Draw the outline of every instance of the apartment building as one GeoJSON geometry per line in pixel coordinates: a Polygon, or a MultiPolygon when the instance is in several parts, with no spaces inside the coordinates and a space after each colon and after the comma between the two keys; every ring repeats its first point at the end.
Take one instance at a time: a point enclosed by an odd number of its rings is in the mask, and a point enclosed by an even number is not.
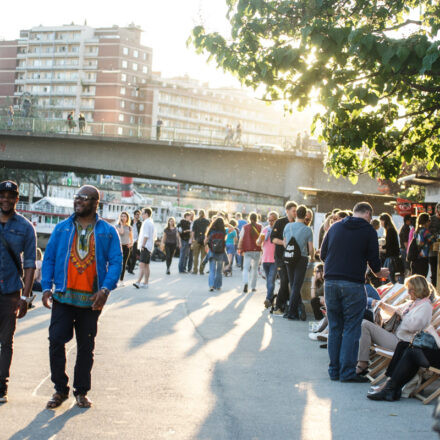
{"type": "Polygon", "coordinates": [[[7,98],[12,96],[16,109],[21,110],[23,96],[31,96],[39,117],[51,119],[66,119],[69,112],[74,110],[76,117],[82,112],[88,121],[114,123],[118,134],[123,134],[124,128],[137,124],[151,124],[152,103],[151,94],[145,86],[151,76],[152,56],[152,49],[140,44],[142,30],[134,25],[123,27],[93,28],[88,26],[68,25],[64,26],[48,27],[40,26],[21,31],[19,40],[0,42],[0,101],[5,102],[7,98]],[[15,63],[14,78],[11,72],[15,63]]]}
{"type": "Polygon", "coordinates": [[[223,141],[226,135],[226,129],[228,125],[235,131],[239,123],[243,132],[246,132],[247,141],[252,141],[249,137],[254,137],[256,142],[279,143],[279,136],[293,136],[295,124],[292,118],[286,115],[281,111],[251,96],[245,90],[233,88],[212,88],[207,85],[187,76],[172,78],[161,78],[159,74],[155,73],[151,85],[153,89],[153,109],[152,113],[153,125],[160,119],[163,123],[163,129],[165,133],[173,131],[173,138],[190,139],[192,134],[197,133],[200,139],[212,140],[217,143],[223,141]]]}

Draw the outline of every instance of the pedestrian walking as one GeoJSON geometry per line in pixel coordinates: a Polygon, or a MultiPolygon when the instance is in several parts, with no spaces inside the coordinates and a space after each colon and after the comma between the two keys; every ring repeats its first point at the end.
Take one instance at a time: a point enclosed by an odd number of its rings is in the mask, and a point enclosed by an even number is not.
{"type": "Polygon", "coordinates": [[[360,202],[354,206],[353,217],[348,217],[332,225],[325,236],[321,249],[321,258],[324,262],[324,282],[325,300],[329,325],[328,350],[330,361],[328,372],[331,380],[339,380],[343,382],[368,382],[367,378],[356,374],[357,357],[361,332],[361,326],[367,305],[367,297],[365,289],[365,275],[368,264],[374,274],[379,278],[388,277],[390,271],[386,268],[381,268],[377,235],[370,223],[372,218],[373,210],[370,204],[366,202],[360,202]]]}
{"type": "MultiPolygon", "coordinates": [[[[237,220],[237,224],[238,236],[239,236],[243,226],[247,224],[246,220],[243,219],[242,214],[243,213],[237,212],[236,211],[235,218],[236,222],[237,220]]],[[[238,267],[243,268],[243,256],[236,252],[236,263],[238,267]]]]}
{"type": "Polygon", "coordinates": [[[279,218],[275,223],[272,230],[270,238],[273,244],[275,244],[275,263],[277,268],[277,272],[280,282],[280,284],[276,299],[276,302],[273,314],[284,315],[289,297],[289,283],[287,269],[284,260],[284,229],[287,224],[295,221],[297,205],[294,201],[288,201],[285,205],[285,210],[286,216],[279,218]]]}
{"type": "Polygon", "coordinates": [[[141,210],[135,210],[133,214],[132,227],[133,241],[133,245],[127,265],[127,272],[134,275],[134,270],[139,256],[139,252],[137,244],[138,239],[140,230],[142,225],[142,221],[140,220],[141,210]]]}
{"type": "Polygon", "coordinates": [[[115,288],[121,272],[122,262],[122,254],[120,240],[116,228],[100,218],[97,213],[99,202],[99,191],[94,186],[84,185],[74,197],[74,212],[71,217],[57,224],[46,247],[42,269],[43,305],[51,310],[51,320],[49,330],[49,347],[51,378],[56,391],[46,405],[47,409],[53,409],[61,405],[68,397],[70,389],[68,385],[69,378],[66,374],[66,357],[65,344],[70,341],[75,333],[77,345],[77,356],[75,365],[73,387],[77,405],[81,408],[87,408],[93,405],[87,395],[91,388],[91,374],[99,316],[108,298],[110,291],[115,288]]]}
{"type": "Polygon", "coordinates": [[[132,228],[130,225],[130,219],[129,215],[125,210],[120,214],[118,223],[116,228],[118,232],[120,239],[122,248],[123,256],[122,271],[121,269],[120,281],[123,281],[125,273],[127,262],[130,256],[131,251],[133,244],[133,235],[132,228]]]}
{"type": "Polygon", "coordinates": [[[299,254],[295,261],[286,262],[287,273],[289,281],[290,291],[289,309],[285,312],[284,317],[290,320],[300,320],[305,321],[307,317],[305,307],[302,301],[301,290],[303,284],[309,261],[314,259],[313,232],[309,226],[306,226],[305,221],[307,210],[306,206],[300,204],[296,211],[296,221],[286,225],[283,232],[284,240],[284,246],[287,250],[287,246],[297,245],[299,249],[299,254]]]}
{"type": "Polygon", "coordinates": [[[234,137],[234,131],[231,125],[227,123],[225,135],[224,145],[227,146],[231,145],[232,142],[234,137]]]}
{"type": "Polygon", "coordinates": [[[14,122],[14,111],[13,106],[9,106],[7,113],[7,126],[8,130],[12,129],[14,122]]]}
{"type": "Polygon", "coordinates": [[[152,208],[144,208],[142,211],[143,222],[139,233],[138,242],[138,247],[140,251],[140,256],[139,273],[138,280],[133,285],[136,289],[143,288],[148,288],[150,273],[150,265],[151,257],[156,239],[156,231],[152,216],[152,208]]]}
{"type": "Polygon", "coordinates": [[[166,274],[170,275],[170,269],[171,265],[176,249],[181,247],[180,240],[176,225],[175,218],[170,216],[167,221],[167,226],[164,230],[162,240],[162,248],[165,253],[166,257],[166,274]]]}
{"type": "Polygon", "coordinates": [[[205,212],[202,208],[198,213],[198,217],[193,223],[191,232],[192,240],[193,266],[193,274],[201,273],[199,274],[203,276],[204,268],[202,263],[206,255],[204,240],[206,236],[206,232],[210,224],[209,220],[204,216],[206,216],[205,212]]]}
{"type": "Polygon", "coordinates": [[[421,275],[427,277],[429,269],[429,249],[431,244],[435,239],[434,235],[430,231],[431,220],[429,214],[425,213],[420,213],[417,219],[413,240],[416,240],[418,257],[411,263],[411,273],[421,275]]]}
{"type": "Polygon", "coordinates": [[[226,228],[226,241],[225,241],[228,263],[225,268],[224,271],[225,276],[232,275],[232,267],[234,256],[236,252],[237,242],[238,244],[238,238],[236,230],[237,222],[232,218],[226,228]]]}
{"type": "Polygon", "coordinates": [[[259,258],[260,260],[261,247],[256,243],[261,233],[262,228],[261,224],[257,223],[257,213],[253,212],[249,216],[249,223],[243,226],[240,236],[238,247],[238,249],[242,254],[244,258],[243,263],[243,293],[247,293],[249,282],[251,290],[255,293],[256,287],[258,270],[259,258]],[[250,274],[250,283],[249,280],[249,272],[250,274]]]}
{"type": "Polygon", "coordinates": [[[80,134],[83,134],[85,130],[86,126],[86,121],[85,117],[83,113],[80,113],[78,118],[78,122],[79,130],[80,134]]]}
{"type": "Polygon", "coordinates": [[[185,267],[186,272],[190,273],[192,272],[193,264],[193,259],[192,244],[193,240],[192,233],[192,229],[194,221],[194,215],[195,215],[194,211],[190,211],[190,219],[189,217],[190,225],[189,248],[188,253],[188,257],[187,264],[186,269],[185,267]]]}
{"type": "Polygon", "coordinates": [[[190,238],[191,230],[191,224],[190,220],[191,214],[190,212],[185,212],[184,218],[180,220],[179,224],[177,226],[181,245],[179,259],[179,273],[187,273],[186,270],[190,248],[189,242],[190,238]]]}
{"type": "Polygon", "coordinates": [[[380,250],[383,252],[384,262],[384,266],[388,268],[390,272],[389,279],[394,285],[397,281],[403,285],[405,272],[403,262],[400,256],[400,250],[397,230],[391,217],[388,213],[382,213],[379,218],[382,228],[384,228],[385,236],[385,243],[380,250]]]}
{"type": "Polygon", "coordinates": [[[404,222],[400,229],[399,234],[400,249],[400,253],[406,272],[410,270],[407,260],[407,250],[409,242],[409,236],[412,226],[412,220],[411,215],[408,214],[404,216],[404,222]]]}
{"type": "Polygon", "coordinates": [[[206,233],[205,244],[208,246],[209,250],[207,257],[209,262],[209,289],[211,292],[215,290],[221,290],[222,284],[222,271],[225,258],[225,244],[226,234],[224,221],[222,217],[219,216],[214,218],[206,233]]]}
{"type": "Polygon", "coordinates": [[[260,236],[257,242],[257,245],[262,246],[262,263],[266,278],[266,287],[267,289],[266,298],[263,305],[267,308],[271,307],[273,303],[276,274],[275,251],[275,244],[271,243],[270,237],[275,223],[278,219],[278,213],[272,210],[268,215],[268,225],[264,227],[260,236]]]}
{"type": "Polygon", "coordinates": [[[0,404],[8,402],[8,384],[13,351],[13,338],[16,327],[16,320],[24,317],[30,304],[36,261],[36,234],[33,225],[25,218],[16,212],[16,206],[19,200],[19,192],[18,185],[10,180],[0,182],[0,313],[0,404]]]}

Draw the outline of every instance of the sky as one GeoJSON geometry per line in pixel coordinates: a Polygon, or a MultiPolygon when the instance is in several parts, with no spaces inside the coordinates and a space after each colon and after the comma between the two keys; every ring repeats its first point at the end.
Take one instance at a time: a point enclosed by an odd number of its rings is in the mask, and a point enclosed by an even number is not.
{"type": "Polygon", "coordinates": [[[72,2],[63,2],[51,0],[21,0],[14,2],[9,2],[0,17],[0,39],[15,39],[19,37],[19,30],[41,25],[52,26],[74,23],[83,25],[86,19],[88,26],[96,27],[116,25],[123,26],[133,23],[140,26],[144,31],[142,43],[153,48],[153,70],[161,72],[166,77],[186,74],[214,86],[238,85],[238,81],[231,75],[227,75],[215,67],[214,63],[207,65],[205,57],[196,54],[193,48],[185,46],[194,25],[203,24],[209,31],[219,31],[227,36],[228,24],[226,17],[227,9],[225,0],[125,0],[121,1],[107,0],[76,0],[72,2]]]}

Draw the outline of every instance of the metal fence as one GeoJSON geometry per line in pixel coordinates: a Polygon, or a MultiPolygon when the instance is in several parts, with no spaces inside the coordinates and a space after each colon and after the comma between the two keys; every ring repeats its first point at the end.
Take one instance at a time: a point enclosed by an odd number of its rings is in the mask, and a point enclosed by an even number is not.
{"type": "Polygon", "coordinates": [[[105,122],[87,122],[83,127],[76,121],[69,122],[65,120],[16,117],[12,118],[5,116],[0,116],[0,130],[8,130],[16,132],[25,132],[39,134],[56,134],[109,137],[114,138],[132,138],[150,140],[174,142],[242,149],[250,149],[260,151],[289,152],[303,154],[311,153],[322,155],[326,153],[326,146],[310,138],[308,145],[297,146],[294,138],[290,136],[281,136],[258,133],[244,132],[240,134],[227,132],[226,130],[193,129],[165,126],[130,125],[105,122]]]}

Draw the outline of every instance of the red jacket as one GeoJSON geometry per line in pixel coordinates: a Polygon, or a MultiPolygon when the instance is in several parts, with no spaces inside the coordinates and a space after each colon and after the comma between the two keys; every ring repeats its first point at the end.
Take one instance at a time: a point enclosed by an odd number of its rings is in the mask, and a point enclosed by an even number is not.
{"type": "Polygon", "coordinates": [[[259,237],[261,233],[262,227],[261,225],[257,223],[254,225],[250,223],[243,226],[243,237],[241,247],[241,251],[244,252],[257,251],[261,251],[261,247],[257,246],[256,242],[259,237]]]}

